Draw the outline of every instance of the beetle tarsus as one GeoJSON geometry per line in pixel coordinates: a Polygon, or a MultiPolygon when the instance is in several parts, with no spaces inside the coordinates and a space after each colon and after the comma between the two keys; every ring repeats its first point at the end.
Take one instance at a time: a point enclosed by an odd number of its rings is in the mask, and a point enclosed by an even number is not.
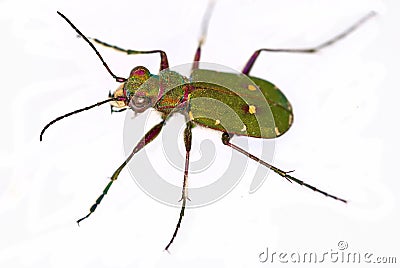
{"type": "Polygon", "coordinates": [[[78,220],[77,221],[78,226],[80,226],[80,222],[87,218],[91,215],[92,212],[89,213],[89,214],[82,218],[78,220]]]}
{"type": "Polygon", "coordinates": [[[171,239],[165,248],[167,252],[169,247],[170,247],[174,240],[177,234],[181,224],[184,214],[186,205],[186,201],[189,200],[190,202],[187,191],[188,190],[187,186],[188,178],[189,163],[190,153],[192,141],[192,133],[191,129],[193,128],[193,125],[191,121],[188,121],[184,132],[184,141],[186,150],[185,167],[183,184],[182,191],[182,196],[180,201],[182,201],[181,211],[179,217],[178,222],[175,229],[171,239]]]}
{"type": "Polygon", "coordinates": [[[227,133],[223,133],[222,136],[222,140],[223,144],[228,146],[243,154],[257,162],[265,166],[273,171],[287,180],[291,182],[295,182],[310,189],[326,196],[342,202],[347,203],[347,201],[346,200],[330,194],[315,187],[303,181],[289,175],[287,174],[294,171],[285,172],[275,167],[268,163],[253,155],[239,147],[229,142],[232,136],[231,136],[227,133]]]}
{"type": "Polygon", "coordinates": [[[377,14],[375,11],[372,11],[360,19],[355,23],[342,32],[333,37],[327,41],[323,42],[316,46],[311,48],[282,48],[284,49],[278,48],[262,48],[255,51],[250,58],[243,69],[242,68],[242,73],[248,76],[255,62],[259,56],[262,51],[267,52],[290,53],[307,53],[312,54],[318,52],[323,49],[334,44],[339,41],[346,37],[357,29],[368,20],[377,14]]]}

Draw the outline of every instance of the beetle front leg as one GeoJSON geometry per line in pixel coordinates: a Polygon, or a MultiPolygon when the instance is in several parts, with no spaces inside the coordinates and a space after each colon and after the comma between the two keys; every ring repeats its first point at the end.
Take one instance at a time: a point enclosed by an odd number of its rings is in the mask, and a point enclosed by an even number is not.
{"type": "Polygon", "coordinates": [[[184,132],[184,141],[186,150],[185,167],[184,176],[181,199],[182,203],[179,219],[172,237],[170,241],[165,248],[168,252],[168,249],[173,242],[177,234],[178,230],[179,229],[183,218],[187,200],[190,200],[188,196],[188,190],[187,186],[188,178],[189,160],[192,141],[192,133],[191,129],[193,128],[193,123],[190,121],[188,121],[184,132]]]}
{"type": "Polygon", "coordinates": [[[149,143],[155,139],[161,131],[161,130],[164,125],[165,121],[163,120],[158,124],[148,131],[135,147],[131,153],[127,158],[113,174],[111,178],[110,177],[111,180],[107,185],[103,191],[103,192],[97,199],[90,209],[90,212],[86,216],[82,218],[77,221],[78,225],[83,220],[87,218],[95,211],[97,207],[101,202],[104,197],[108,192],[113,182],[117,179],[119,175],[122,170],[135,154],[139,151],[149,143]]]}
{"type": "Polygon", "coordinates": [[[159,53],[160,55],[160,71],[164,70],[169,68],[169,65],[167,55],[164,51],[160,50],[139,51],[137,50],[124,49],[114,45],[112,45],[95,38],[89,38],[99,44],[116,50],[127,54],[129,55],[140,54],[150,54],[159,53]]]}
{"type": "Polygon", "coordinates": [[[344,38],[354,31],[370,18],[377,14],[374,12],[370,12],[365,16],[351,26],[341,33],[315,47],[296,49],[298,48],[290,49],[276,49],[264,48],[256,50],[252,55],[241,72],[248,76],[255,62],[262,51],[269,52],[273,52],[296,53],[316,53],[324,48],[332,45],[338,41],[344,38]]]}
{"type": "Polygon", "coordinates": [[[312,190],[320,193],[326,196],[342,202],[347,203],[347,201],[343,199],[336,196],[332,195],[313,186],[304,182],[304,181],[298,179],[289,175],[288,174],[293,171],[290,171],[286,172],[268,163],[253,155],[239,147],[235,145],[230,142],[232,135],[228,134],[226,132],[222,134],[222,140],[223,144],[228,146],[237,151],[245,155],[255,161],[263,165],[276,173],[290,182],[295,182],[312,190]]]}

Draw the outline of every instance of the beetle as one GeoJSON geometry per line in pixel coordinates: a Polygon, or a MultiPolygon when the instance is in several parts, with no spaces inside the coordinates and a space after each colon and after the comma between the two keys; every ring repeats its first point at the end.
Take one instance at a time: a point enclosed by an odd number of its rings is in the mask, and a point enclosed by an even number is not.
{"type": "Polygon", "coordinates": [[[167,54],[162,50],[153,50],[143,51],[126,49],[106,43],[95,38],[87,38],[62,12],[56,11],[93,50],[111,76],[120,84],[114,92],[109,94],[108,99],[58,117],[47,124],[40,133],[40,142],[44,133],[53,123],[77,113],[88,110],[106,103],[111,103],[111,112],[119,112],[130,109],[136,113],[141,113],[150,108],[157,110],[161,116],[161,122],[152,127],[136,145],[123,163],[116,169],[102,193],[91,207],[88,214],[77,221],[78,225],[83,220],[89,217],[96,209],[131,158],[159,135],[168,118],[177,113],[183,114],[186,119],[186,126],[184,132],[184,141],[186,153],[180,215],[172,237],[164,250],[168,250],[176,236],[184,215],[188,194],[188,175],[190,155],[192,140],[192,128],[197,125],[222,132],[221,140],[223,144],[246,156],[273,171],[290,182],[294,182],[333,199],[346,203],[345,199],[332,195],[290,175],[290,171],[284,171],[266,162],[231,142],[232,136],[245,136],[264,139],[274,139],[284,134],[291,126],[293,122],[293,110],[291,104],[280,89],[267,80],[250,75],[251,69],[262,52],[287,53],[315,53],[335,43],[348,35],[369,19],[374,16],[374,12],[369,13],[343,32],[317,46],[297,49],[277,49],[265,48],[257,49],[250,57],[241,72],[250,82],[243,84],[236,74],[198,68],[213,4],[208,8],[203,20],[203,31],[198,43],[189,78],[170,69],[167,54]],[[157,75],[151,73],[146,67],[138,66],[132,69],[128,78],[116,76],[111,70],[92,42],[130,55],[143,54],[158,54],[160,58],[160,67],[157,75]],[[224,112],[221,106],[213,106],[213,112],[215,117],[211,119],[205,115],[210,110],[211,100],[215,100],[232,109],[237,116],[236,120],[229,114],[224,112]],[[265,106],[269,109],[261,108],[265,106]]]}

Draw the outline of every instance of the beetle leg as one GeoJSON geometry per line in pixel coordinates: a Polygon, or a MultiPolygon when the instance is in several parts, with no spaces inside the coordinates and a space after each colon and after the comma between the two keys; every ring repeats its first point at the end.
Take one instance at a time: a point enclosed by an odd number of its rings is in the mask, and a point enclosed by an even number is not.
{"type": "Polygon", "coordinates": [[[259,55],[262,51],[271,52],[299,53],[314,53],[319,51],[324,48],[332,45],[338,41],[344,38],[354,31],[369,19],[377,14],[372,11],[344,31],[330,39],[324,42],[317,46],[309,48],[304,48],[296,49],[298,48],[290,49],[278,49],[262,48],[255,51],[250,58],[241,72],[248,76],[255,62],[259,55]]]}
{"type": "Polygon", "coordinates": [[[181,199],[182,203],[181,209],[177,225],[171,239],[165,248],[168,252],[168,249],[173,242],[177,234],[178,230],[179,229],[183,218],[187,200],[190,200],[188,196],[188,191],[187,184],[188,178],[189,160],[192,141],[192,133],[191,129],[193,128],[193,124],[190,120],[188,121],[187,122],[186,127],[184,133],[184,141],[186,150],[185,167],[183,184],[182,191],[182,195],[181,199]]]}
{"type": "Polygon", "coordinates": [[[127,158],[113,174],[111,178],[110,177],[111,180],[107,185],[103,191],[103,192],[97,199],[90,209],[90,212],[86,216],[82,218],[77,221],[78,225],[83,220],[87,218],[95,211],[97,207],[101,202],[104,197],[108,192],[108,191],[112,184],[117,179],[119,175],[122,170],[135,154],[139,151],[149,143],[155,139],[161,131],[161,130],[164,125],[165,121],[163,120],[158,124],[148,131],[135,147],[131,153],[127,158]]]}
{"type": "Polygon", "coordinates": [[[204,42],[204,39],[202,38],[200,38],[197,49],[196,50],[196,51],[193,62],[192,67],[192,71],[198,69],[199,65],[199,63],[201,55],[201,47],[204,42]]]}
{"type": "Polygon", "coordinates": [[[198,44],[193,62],[192,69],[192,71],[198,69],[201,55],[201,48],[205,41],[206,40],[209,23],[214,7],[216,1],[212,0],[208,2],[208,4],[207,8],[204,14],[201,27],[201,34],[199,39],[198,44]]]}
{"type": "Polygon", "coordinates": [[[150,54],[159,53],[160,55],[161,60],[160,63],[160,71],[161,71],[170,67],[169,66],[167,55],[164,51],[160,50],[156,50],[140,51],[136,50],[124,49],[120,47],[113,45],[107,43],[100,40],[96,38],[88,38],[99,44],[116,50],[127,54],[129,55],[140,54],[150,54]]]}
{"type": "Polygon", "coordinates": [[[295,182],[312,190],[322,194],[326,196],[342,202],[347,203],[347,201],[343,199],[330,194],[300,180],[289,175],[287,175],[293,171],[286,172],[282,170],[277,168],[270,164],[253,155],[239,147],[229,142],[232,137],[233,136],[226,133],[226,132],[222,134],[222,140],[223,144],[228,146],[237,151],[245,155],[255,161],[263,165],[276,173],[290,182],[295,182]]]}

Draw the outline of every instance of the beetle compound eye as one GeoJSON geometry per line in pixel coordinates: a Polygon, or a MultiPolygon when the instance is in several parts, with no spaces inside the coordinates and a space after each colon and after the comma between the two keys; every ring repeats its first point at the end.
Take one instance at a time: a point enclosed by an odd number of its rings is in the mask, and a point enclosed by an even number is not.
{"type": "Polygon", "coordinates": [[[133,97],[133,104],[138,107],[142,107],[146,104],[147,100],[147,98],[145,97],[133,97]]]}
{"type": "Polygon", "coordinates": [[[150,105],[151,104],[151,100],[149,97],[143,96],[133,96],[129,104],[129,105],[134,111],[138,112],[142,112],[147,109],[150,105]]]}
{"type": "Polygon", "coordinates": [[[136,107],[137,106],[141,106],[145,105],[146,101],[146,98],[142,97],[139,97],[134,99],[136,107]]]}
{"type": "Polygon", "coordinates": [[[148,69],[142,66],[138,66],[134,68],[133,68],[130,73],[130,77],[141,78],[147,79],[150,75],[150,73],[148,69]]]}

